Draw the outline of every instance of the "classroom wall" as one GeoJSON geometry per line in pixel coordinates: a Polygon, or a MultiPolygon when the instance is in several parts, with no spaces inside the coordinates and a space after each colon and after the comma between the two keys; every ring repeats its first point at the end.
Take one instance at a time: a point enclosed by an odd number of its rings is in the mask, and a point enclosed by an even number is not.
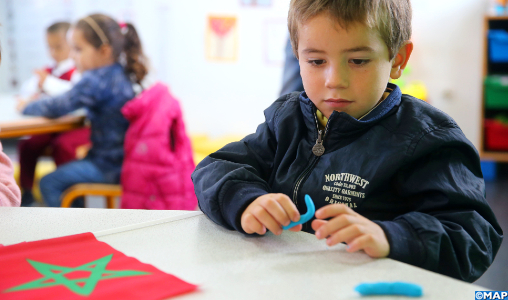
{"type": "MultiPolygon", "coordinates": [[[[15,91],[11,83],[13,78],[20,82],[30,76],[32,70],[49,62],[44,40],[44,28],[57,19],[74,21],[87,14],[97,12],[106,13],[120,20],[135,22],[139,31],[143,44],[152,64],[154,78],[168,83],[183,105],[188,131],[206,133],[216,136],[224,134],[246,134],[254,131],[257,125],[264,120],[262,111],[277,98],[281,86],[283,47],[287,36],[285,22],[289,0],[272,0],[270,6],[255,7],[242,5],[249,0],[187,0],[127,0],[123,1],[103,0],[1,0],[0,5],[0,40],[2,44],[4,58],[0,69],[0,93],[11,93],[15,91]],[[209,61],[205,56],[206,45],[205,40],[207,19],[208,15],[236,16],[238,21],[238,60],[231,62],[209,61]]],[[[410,61],[413,69],[411,78],[423,81],[427,85],[430,103],[454,117],[470,140],[478,146],[479,132],[479,110],[481,98],[483,35],[483,17],[486,7],[487,0],[413,0],[413,40],[416,48],[410,61]]]]}
{"type": "Polygon", "coordinates": [[[421,0],[413,2],[413,37],[415,48],[410,61],[413,65],[413,76],[418,79],[423,80],[428,89],[430,102],[436,107],[447,113],[455,119],[466,135],[478,149],[480,136],[480,115],[483,75],[483,54],[484,38],[483,34],[484,16],[487,10],[488,0],[421,0]]]}
{"type": "MultiPolygon", "coordinates": [[[[11,31],[16,47],[16,76],[20,81],[29,77],[33,69],[49,62],[44,42],[44,30],[52,21],[65,19],[74,21],[87,14],[97,12],[109,14],[117,19],[134,22],[138,29],[145,49],[151,61],[154,77],[169,84],[173,92],[182,102],[189,131],[209,133],[216,136],[229,133],[245,134],[255,130],[256,126],[264,120],[263,110],[277,99],[281,84],[283,56],[283,48],[287,35],[285,22],[289,0],[275,0],[269,7],[258,7],[244,6],[237,0],[192,1],[138,0],[123,1],[101,0],[76,1],[68,0],[48,0],[44,1],[30,0],[3,0],[2,4],[3,8],[10,8],[14,15],[12,19],[14,30],[11,31]],[[208,15],[236,16],[238,20],[238,57],[236,62],[224,62],[210,61],[205,58],[205,34],[208,15]],[[266,61],[266,55],[279,60],[266,61]],[[274,36],[280,36],[277,42],[274,36]]],[[[3,92],[11,92],[15,89],[10,85],[9,76],[2,76],[0,86],[3,92]]],[[[8,65],[1,65],[2,72],[7,69],[8,65]]],[[[2,28],[2,34],[6,33],[6,28],[2,28]]]]}

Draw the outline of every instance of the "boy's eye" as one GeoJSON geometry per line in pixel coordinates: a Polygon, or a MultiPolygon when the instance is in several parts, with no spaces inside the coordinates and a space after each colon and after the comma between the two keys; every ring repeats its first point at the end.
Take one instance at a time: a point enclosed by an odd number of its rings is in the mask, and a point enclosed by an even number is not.
{"type": "Polygon", "coordinates": [[[368,63],[371,60],[365,59],[352,59],[349,61],[355,65],[360,66],[368,63]]]}
{"type": "Polygon", "coordinates": [[[312,65],[318,66],[324,64],[325,60],[309,60],[308,62],[312,65]]]}

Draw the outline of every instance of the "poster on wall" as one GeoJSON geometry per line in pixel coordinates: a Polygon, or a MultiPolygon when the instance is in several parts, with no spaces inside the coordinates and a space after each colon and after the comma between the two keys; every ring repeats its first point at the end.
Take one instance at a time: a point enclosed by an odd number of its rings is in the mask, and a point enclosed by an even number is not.
{"type": "Polygon", "coordinates": [[[238,41],[237,18],[236,16],[208,16],[205,46],[206,58],[211,61],[236,61],[238,54],[238,41]]]}

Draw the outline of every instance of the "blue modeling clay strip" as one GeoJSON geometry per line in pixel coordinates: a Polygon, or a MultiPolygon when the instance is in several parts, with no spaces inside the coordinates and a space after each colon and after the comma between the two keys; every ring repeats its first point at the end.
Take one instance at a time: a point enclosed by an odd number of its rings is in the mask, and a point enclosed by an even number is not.
{"type": "Polygon", "coordinates": [[[404,282],[380,282],[376,283],[363,283],[356,286],[355,290],[362,295],[400,295],[414,297],[420,297],[424,294],[422,288],[420,285],[404,282]]]}
{"type": "Polygon", "coordinates": [[[302,224],[309,221],[314,215],[315,213],[315,206],[310,196],[306,194],[305,197],[305,202],[307,207],[307,211],[305,214],[301,215],[300,220],[296,222],[292,222],[288,225],[287,226],[283,226],[283,229],[286,230],[291,228],[297,225],[302,224]]]}

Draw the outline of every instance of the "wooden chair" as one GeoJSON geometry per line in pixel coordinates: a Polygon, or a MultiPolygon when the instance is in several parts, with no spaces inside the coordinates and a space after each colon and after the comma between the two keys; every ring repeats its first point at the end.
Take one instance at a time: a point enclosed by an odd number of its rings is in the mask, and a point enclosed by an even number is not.
{"type": "MultiPolygon", "coordinates": [[[[71,207],[72,204],[77,198],[87,196],[102,196],[106,198],[106,204],[107,208],[116,208],[115,202],[115,198],[121,196],[122,192],[121,185],[109,184],[85,183],[81,184],[76,184],[65,190],[61,197],[61,207],[71,207]]],[[[90,149],[90,145],[84,145],[76,148],[76,157],[80,159],[84,158],[90,149]]]]}
{"type": "MultiPolygon", "coordinates": [[[[107,208],[115,208],[115,197],[118,197],[122,195],[121,185],[107,184],[76,184],[67,189],[61,196],[61,207],[71,207],[72,202],[78,197],[89,196],[103,196],[106,198],[107,208]]],[[[197,165],[200,161],[205,157],[221,148],[225,145],[232,142],[241,140],[244,136],[227,135],[220,138],[212,139],[205,135],[191,135],[192,146],[194,153],[194,160],[197,165]]],[[[83,157],[86,156],[86,151],[84,151],[83,157]]]]}
{"type": "Polygon", "coordinates": [[[115,198],[121,196],[122,192],[121,185],[109,184],[82,183],[84,184],[76,184],[67,189],[61,196],[61,207],[70,207],[74,200],[79,197],[90,196],[104,196],[106,199],[107,208],[115,208],[115,198]]]}

